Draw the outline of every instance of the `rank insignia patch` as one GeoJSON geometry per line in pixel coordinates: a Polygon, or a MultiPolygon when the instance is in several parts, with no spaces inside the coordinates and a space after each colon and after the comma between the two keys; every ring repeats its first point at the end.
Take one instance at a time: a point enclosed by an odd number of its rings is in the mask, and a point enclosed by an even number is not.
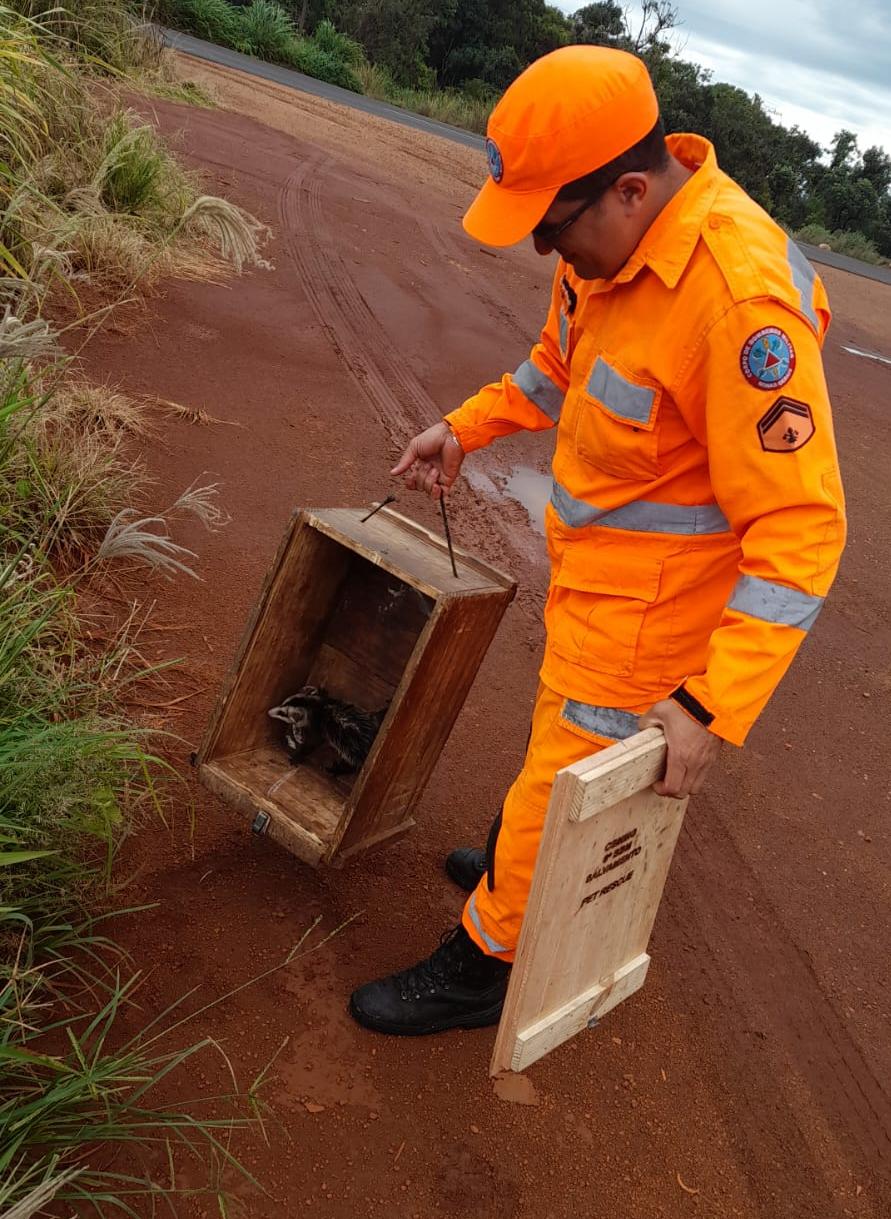
{"type": "Polygon", "coordinates": [[[767,390],[780,388],[788,382],[795,369],[795,353],[791,341],[784,331],[777,327],[765,327],[751,335],[743,346],[740,356],[741,371],[747,382],[757,388],[767,390]]]}
{"type": "Polygon", "coordinates": [[[780,396],[756,425],[763,450],[770,452],[791,452],[802,448],[811,438],[816,430],[811,410],[807,404],[780,396]]]}

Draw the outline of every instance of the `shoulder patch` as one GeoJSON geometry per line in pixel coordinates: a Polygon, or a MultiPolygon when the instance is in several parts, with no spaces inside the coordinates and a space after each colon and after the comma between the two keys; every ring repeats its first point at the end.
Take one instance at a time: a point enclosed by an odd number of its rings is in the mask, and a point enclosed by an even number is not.
{"type": "Polygon", "coordinates": [[[771,326],[756,331],[745,341],[740,354],[740,367],[745,380],[756,388],[770,390],[780,388],[790,380],[794,372],[796,360],[794,348],[789,336],[779,327],[771,326]]]}
{"type": "Polygon", "coordinates": [[[810,405],[781,395],[758,422],[757,427],[760,442],[763,449],[768,452],[792,452],[801,449],[814,435],[816,429],[810,405]]]}

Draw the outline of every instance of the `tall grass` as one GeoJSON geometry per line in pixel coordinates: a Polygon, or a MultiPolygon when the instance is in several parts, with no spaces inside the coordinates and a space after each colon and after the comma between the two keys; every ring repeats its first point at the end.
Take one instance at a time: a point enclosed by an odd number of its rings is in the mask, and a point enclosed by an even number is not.
{"type": "Polygon", "coordinates": [[[159,65],[163,45],[150,19],[152,6],[126,3],[121,0],[5,0],[5,7],[33,21],[59,44],[63,44],[69,52],[99,68],[130,73],[136,68],[154,68],[159,65]]]}
{"type": "Polygon", "coordinates": [[[300,36],[286,8],[272,0],[254,0],[246,6],[235,8],[225,0],[160,0],[158,12],[162,21],[202,38],[272,62],[280,63],[354,92],[363,92],[356,69],[364,62],[364,55],[358,43],[337,31],[329,21],[321,21],[311,37],[300,36]]]}
{"type": "MultiPolygon", "coordinates": [[[[145,545],[128,544],[113,527],[133,495],[133,464],[124,440],[146,426],[135,402],[79,380],[68,383],[19,359],[0,361],[0,1211],[55,1183],[71,1214],[125,1212],[139,1195],[176,1192],[169,1174],[180,1153],[200,1159],[212,1172],[207,1188],[217,1194],[223,1169],[236,1167],[227,1147],[229,1133],[245,1120],[244,1099],[226,1098],[221,1117],[194,1116],[194,1106],[157,1104],[147,1094],[174,1072],[185,1073],[193,1056],[212,1047],[205,1041],[161,1053],[153,1034],[122,1038],[117,1026],[135,984],[122,976],[111,947],[76,910],[104,898],[117,849],[126,834],[159,811],[169,769],[153,752],[147,734],[130,724],[120,708],[152,675],[141,658],[131,619],[83,611],[87,600],[95,603],[107,565],[117,559],[154,565],[145,545]],[[111,1170],[107,1147],[116,1144],[145,1152],[147,1178],[111,1170]],[[72,1165],[77,1176],[57,1176],[72,1165]]],[[[168,537],[170,515],[191,513],[213,529],[224,521],[213,487],[192,487],[167,511],[152,520],[172,555],[189,554],[168,537]]]]}
{"type": "Polygon", "coordinates": [[[829,230],[820,224],[812,223],[799,230],[795,235],[798,240],[815,245],[826,245],[834,252],[876,265],[886,264],[887,260],[882,257],[874,243],[859,231],[829,230]]]}
{"type": "Polygon", "coordinates": [[[112,564],[143,564],[191,575],[194,556],[170,537],[169,520],[189,512],[213,529],[224,521],[212,486],[190,488],[167,512],[136,515],[131,506],[141,490],[142,471],[129,442],[151,426],[145,409],[119,392],[85,382],[61,353],[121,295],[133,296],[165,271],[259,265],[264,226],[227,201],[202,195],[199,183],[176,164],[153,130],[116,104],[116,81],[151,70],[159,45],[135,9],[115,0],[0,0],[0,1210],[25,1218],[53,1204],[68,1214],[133,1213],[139,1196],[176,1192],[177,1148],[211,1166],[210,1191],[218,1194],[223,1169],[233,1167],[227,1136],[245,1114],[226,1099],[214,1119],[194,1116],[195,1105],[167,1106],[150,1092],[188,1067],[205,1042],[161,1052],[155,1031],[123,1035],[120,1015],[132,1007],[133,988],[111,946],[79,911],[107,900],[115,855],[126,834],[149,817],[165,815],[168,768],[155,753],[158,744],[124,715],[124,706],[162,676],[141,660],[134,610],[117,615],[103,598],[112,564]],[[130,1177],[109,1165],[108,1146],[145,1150],[145,1169],[130,1177]],[[47,318],[71,315],[76,317],[61,337],[47,318]]]}
{"type": "Polygon", "coordinates": [[[480,133],[485,133],[488,118],[494,105],[494,100],[469,94],[458,90],[418,89],[397,85],[387,70],[378,65],[366,63],[357,66],[355,70],[366,95],[382,100],[453,126],[480,133]]]}
{"type": "MultiPolygon", "coordinates": [[[[133,22],[114,1],[89,0],[85,12],[73,4],[46,12],[47,26],[0,4],[0,272],[38,300],[62,282],[75,291],[85,278],[119,293],[143,280],[143,287],[180,266],[201,274],[198,246],[206,248],[206,274],[217,270],[212,251],[227,256],[227,233],[202,223],[190,211],[202,194],[195,178],[181,169],[150,128],[116,105],[113,94],[88,85],[74,54],[84,55],[92,8],[113,14],[120,23],[133,22]]],[[[259,244],[265,233],[230,204],[226,212],[256,239],[253,248],[242,251],[238,265],[259,263],[259,244]]],[[[0,283],[0,308],[13,287],[0,283]]],[[[17,0],[22,9],[40,8],[36,0],[17,0]]],[[[106,34],[92,32],[97,48],[106,44],[106,34]]],[[[119,43],[110,48],[121,58],[119,43]]],[[[101,62],[90,54],[90,64],[101,62]]]]}
{"type": "Polygon", "coordinates": [[[7,965],[0,966],[0,1211],[31,1215],[43,1192],[65,1204],[65,1215],[135,1215],[134,1206],[144,1199],[149,1203],[178,1194],[210,1194],[224,1210],[225,1174],[244,1171],[228,1147],[234,1131],[262,1115],[256,1085],[246,1094],[204,1098],[218,1113],[194,1116],[194,1100],[188,1105],[167,1101],[171,1086],[186,1089],[196,1056],[222,1053],[208,1038],[166,1049],[164,1029],[155,1022],[129,1036],[122,1026],[140,979],[121,972],[126,963],[95,922],[78,922],[59,916],[52,927],[37,927],[27,911],[0,912],[0,934],[16,947],[7,965]],[[187,1189],[178,1187],[177,1172],[191,1161],[205,1167],[207,1181],[187,1189]],[[128,1150],[128,1170],[116,1166],[115,1151],[128,1150]]]}

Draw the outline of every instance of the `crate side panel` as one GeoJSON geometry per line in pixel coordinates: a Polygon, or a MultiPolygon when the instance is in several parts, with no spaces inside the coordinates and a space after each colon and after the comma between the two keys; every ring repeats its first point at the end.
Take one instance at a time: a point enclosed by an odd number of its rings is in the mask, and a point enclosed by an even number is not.
{"type": "Polygon", "coordinates": [[[406,819],[430,777],[513,592],[501,588],[493,594],[445,598],[439,602],[403,676],[387,721],[383,726],[348,807],[349,824],[338,849],[354,853],[363,843],[377,840],[406,819]]]}

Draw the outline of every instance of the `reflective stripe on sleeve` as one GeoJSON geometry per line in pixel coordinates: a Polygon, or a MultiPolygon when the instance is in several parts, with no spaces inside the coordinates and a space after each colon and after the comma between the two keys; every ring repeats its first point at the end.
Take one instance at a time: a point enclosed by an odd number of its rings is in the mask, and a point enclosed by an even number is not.
{"type": "Polygon", "coordinates": [[[824,599],[759,577],[744,575],[739,578],[727,607],[768,622],[796,627],[804,631],[810,629],[820,612],[824,599]]]}
{"type": "Polygon", "coordinates": [[[546,415],[556,423],[559,419],[564,399],[564,391],[558,386],[529,359],[517,368],[512,379],[517,388],[546,415]]]}
{"type": "Polygon", "coordinates": [[[804,254],[790,236],[787,242],[787,255],[790,267],[793,283],[800,296],[801,311],[808,317],[815,331],[819,334],[819,323],[816,311],[813,304],[813,294],[816,272],[804,254]]]}

